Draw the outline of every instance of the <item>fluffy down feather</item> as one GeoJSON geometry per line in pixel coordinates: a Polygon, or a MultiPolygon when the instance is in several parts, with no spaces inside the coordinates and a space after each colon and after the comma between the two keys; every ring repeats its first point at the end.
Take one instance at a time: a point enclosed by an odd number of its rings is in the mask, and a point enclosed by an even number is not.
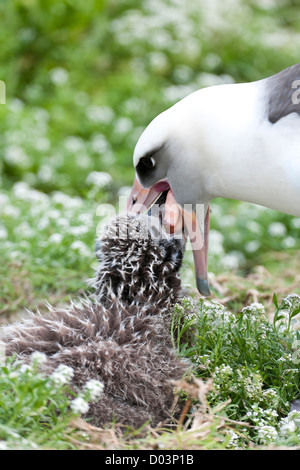
{"type": "Polygon", "coordinates": [[[134,217],[120,216],[107,226],[101,239],[97,243],[97,254],[99,262],[96,278],[92,280],[95,290],[95,294],[64,309],[49,308],[48,315],[33,314],[21,323],[10,325],[3,328],[1,338],[5,345],[6,357],[16,353],[18,358],[28,361],[34,351],[43,352],[47,357],[47,363],[43,366],[46,373],[50,373],[62,363],[74,368],[72,386],[81,387],[91,378],[104,382],[104,393],[97,403],[92,404],[87,415],[94,425],[101,426],[114,421],[137,428],[150,419],[153,426],[166,419],[174,398],[172,381],[180,379],[190,367],[188,362],[178,357],[171,344],[170,331],[170,309],[180,297],[180,280],[178,272],[180,268],[184,251],[184,244],[180,241],[155,233],[155,228],[148,226],[149,217],[134,217]]]}

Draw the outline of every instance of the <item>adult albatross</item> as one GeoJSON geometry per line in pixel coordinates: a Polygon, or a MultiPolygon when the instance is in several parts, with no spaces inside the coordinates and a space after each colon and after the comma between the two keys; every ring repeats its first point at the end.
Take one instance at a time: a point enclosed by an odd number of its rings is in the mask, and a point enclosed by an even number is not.
{"type": "Polygon", "coordinates": [[[156,117],[143,132],[135,147],[133,160],[136,171],[136,177],[128,202],[128,210],[137,213],[151,206],[163,191],[166,195],[164,223],[177,232],[184,223],[190,236],[194,255],[197,288],[204,295],[210,295],[207,273],[208,236],[209,226],[209,201],[217,197],[230,198],[254,203],[300,217],[300,64],[296,64],[275,75],[255,82],[214,86],[196,91],[156,117]]]}

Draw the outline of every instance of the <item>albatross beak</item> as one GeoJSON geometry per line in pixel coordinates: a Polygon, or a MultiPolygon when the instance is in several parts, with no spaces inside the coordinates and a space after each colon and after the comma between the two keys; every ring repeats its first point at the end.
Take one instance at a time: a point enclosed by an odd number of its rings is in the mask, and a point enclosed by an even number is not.
{"type": "Polygon", "coordinates": [[[134,183],[128,199],[127,207],[127,211],[135,214],[139,214],[149,209],[155,202],[163,192],[169,189],[170,187],[167,181],[163,181],[159,182],[150,188],[145,190],[140,184],[136,176],[134,182],[134,183]]]}
{"type": "Polygon", "coordinates": [[[187,211],[181,208],[177,203],[167,181],[161,181],[148,189],[144,189],[140,184],[136,177],[128,200],[127,211],[135,214],[139,214],[149,209],[156,201],[163,192],[169,190],[165,202],[165,213],[163,223],[169,227],[171,233],[176,233],[181,232],[184,226],[190,239],[193,252],[197,288],[200,293],[205,296],[209,296],[210,292],[207,273],[208,263],[208,244],[209,222],[209,206],[199,205],[202,210],[192,211],[187,211]]]}
{"type": "Polygon", "coordinates": [[[191,243],[193,253],[197,288],[200,293],[205,296],[211,296],[210,292],[208,278],[208,247],[209,225],[209,218],[210,210],[208,205],[206,208],[201,204],[201,208],[205,210],[198,211],[201,213],[196,215],[193,210],[191,214],[183,210],[185,224],[191,243]]]}
{"type": "Polygon", "coordinates": [[[209,224],[209,213],[210,215],[209,205],[200,204],[196,208],[196,214],[194,210],[188,211],[180,207],[177,203],[170,188],[165,203],[165,214],[163,222],[172,228],[172,233],[177,233],[182,231],[182,227],[184,227],[190,240],[192,248],[193,254],[196,278],[196,284],[199,292],[205,296],[210,296],[210,292],[207,273],[208,269],[208,246],[209,224]]]}

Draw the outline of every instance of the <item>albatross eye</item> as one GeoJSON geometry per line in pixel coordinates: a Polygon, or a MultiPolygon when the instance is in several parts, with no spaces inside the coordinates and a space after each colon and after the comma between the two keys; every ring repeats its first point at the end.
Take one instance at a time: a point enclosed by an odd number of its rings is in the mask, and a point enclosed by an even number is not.
{"type": "Polygon", "coordinates": [[[142,157],[140,160],[139,165],[145,168],[149,168],[150,169],[154,167],[155,165],[155,160],[151,157],[142,157]]]}

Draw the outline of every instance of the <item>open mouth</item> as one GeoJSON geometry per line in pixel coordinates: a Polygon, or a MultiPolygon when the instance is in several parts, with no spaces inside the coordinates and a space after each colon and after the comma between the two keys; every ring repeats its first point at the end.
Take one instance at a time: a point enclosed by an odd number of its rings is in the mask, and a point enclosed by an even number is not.
{"type": "Polygon", "coordinates": [[[161,205],[165,204],[169,190],[171,189],[169,187],[168,189],[163,191],[158,197],[155,201],[150,207],[150,212],[151,210],[151,209],[155,204],[159,206],[163,206],[161,205]]]}
{"type": "Polygon", "coordinates": [[[132,205],[131,205],[130,210],[137,214],[145,211],[150,216],[157,217],[159,220],[161,225],[163,225],[165,230],[169,235],[180,234],[186,239],[184,228],[183,215],[176,202],[169,184],[167,180],[162,180],[149,189],[146,198],[145,198],[141,207],[134,205],[137,204],[141,204],[143,198],[142,194],[144,190],[140,191],[137,197],[133,195],[132,205]]]}
{"type": "Polygon", "coordinates": [[[165,232],[169,234],[169,235],[173,234],[173,233],[172,229],[164,224],[165,216],[165,206],[168,194],[170,189],[166,189],[159,195],[158,196],[150,206],[148,211],[147,213],[149,217],[152,217],[157,218],[161,227],[165,226],[164,227],[165,232]]]}
{"type": "Polygon", "coordinates": [[[154,206],[159,205],[159,206],[163,205],[166,201],[167,196],[170,189],[170,186],[167,180],[162,180],[157,183],[149,189],[144,189],[136,182],[134,183],[128,202],[127,209],[137,214],[151,210],[154,206]]]}
{"type": "Polygon", "coordinates": [[[164,218],[165,212],[164,208],[169,190],[169,187],[168,189],[163,191],[154,201],[150,206],[148,211],[148,215],[151,216],[158,216],[161,221],[161,223],[164,218]]]}

